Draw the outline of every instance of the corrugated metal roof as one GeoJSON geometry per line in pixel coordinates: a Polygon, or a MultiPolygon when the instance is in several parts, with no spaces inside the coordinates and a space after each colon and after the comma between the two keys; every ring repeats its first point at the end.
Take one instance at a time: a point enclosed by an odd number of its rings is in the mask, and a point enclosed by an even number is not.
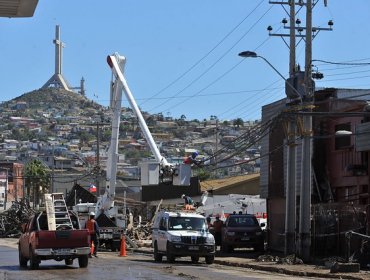
{"type": "Polygon", "coordinates": [[[208,180],[206,181],[200,182],[201,189],[202,191],[209,190],[215,190],[220,189],[225,187],[229,187],[233,185],[237,184],[241,182],[245,182],[249,181],[254,180],[260,177],[260,173],[254,173],[256,174],[251,174],[225,178],[212,180],[208,180]]]}
{"type": "Polygon", "coordinates": [[[32,17],[38,3],[38,0],[0,0],[0,17],[32,17]]]}

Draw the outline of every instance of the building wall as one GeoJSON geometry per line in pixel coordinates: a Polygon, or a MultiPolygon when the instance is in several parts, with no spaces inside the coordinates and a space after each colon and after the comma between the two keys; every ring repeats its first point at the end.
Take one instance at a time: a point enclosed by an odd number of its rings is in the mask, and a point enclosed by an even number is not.
{"type": "MultiPolygon", "coordinates": [[[[316,149],[317,148],[315,166],[318,171],[319,182],[322,186],[323,177],[329,181],[333,199],[338,202],[352,202],[356,205],[364,205],[369,204],[369,151],[358,152],[355,145],[356,139],[356,126],[367,120],[362,116],[347,117],[343,115],[320,122],[320,125],[315,124],[321,128],[321,132],[331,136],[327,140],[317,141],[316,149]],[[336,130],[342,130],[351,131],[354,135],[342,136],[335,136],[336,130]],[[319,153],[323,153],[325,157],[320,159],[319,153]]],[[[362,112],[364,107],[365,101],[334,99],[329,99],[323,107],[327,110],[334,112],[362,112]]]]}
{"type": "MultiPolygon", "coordinates": [[[[261,154],[266,156],[261,157],[261,165],[260,170],[261,174],[260,181],[260,192],[261,198],[267,198],[269,195],[269,183],[271,180],[270,175],[270,157],[269,152],[273,150],[271,146],[270,139],[270,134],[268,134],[262,138],[261,143],[261,154]]],[[[262,124],[263,124],[271,120],[284,109],[286,105],[286,99],[283,99],[267,105],[262,107],[262,124]]]]}
{"type": "MultiPolygon", "coordinates": [[[[23,174],[24,165],[20,163],[4,162],[5,163],[0,163],[0,169],[2,169],[2,173],[6,176],[6,169],[8,176],[7,181],[8,185],[5,187],[4,185],[4,191],[6,187],[7,189],[7,200],[8,202],[23,198],[24,192],[23,194],[24,179],[23,174]]],[[[1,180],[4,181],[5,179],[5,185],[6,183],[6,177],[1,180]]],[[[0,196],[1,198],[1,193],[0,196]]]]}

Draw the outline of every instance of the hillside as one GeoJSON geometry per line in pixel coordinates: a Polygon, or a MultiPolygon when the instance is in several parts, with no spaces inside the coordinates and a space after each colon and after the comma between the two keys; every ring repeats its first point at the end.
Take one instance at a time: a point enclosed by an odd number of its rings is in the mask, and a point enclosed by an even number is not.
{"type": "Polygon", "coordinates": [[[52,108],[55,109],[67,109],[73,108],[77,105],[80,109],[87,107],[91,109],[101,109],[102,106],[87,98],[77,93],[68,91],[61,89],[50,88],[48,89],[41,89],[32,91],[24,94],[1,105],[7,107],[12,106],[19,102],[27,102],[27,108],[30,109],[43,110],[52,108]]]}

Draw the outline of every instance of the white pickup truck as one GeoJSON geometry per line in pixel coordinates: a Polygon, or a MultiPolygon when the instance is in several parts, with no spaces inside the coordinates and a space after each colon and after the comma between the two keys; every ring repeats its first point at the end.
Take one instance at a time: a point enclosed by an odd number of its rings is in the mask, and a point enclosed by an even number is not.
{"type": "Polygon", "coordinates": [[[193,263],[197,263],[200,257],[205,257],[205,261],[208,265],[214,263],[215,251],[215,239],[208,229],[206,220],[204,216],[191,212],[176,212],[160,211],[157,214],[152,227],[152,244],[154,251],[154,260],[158,262],[162,261],[162,258],[165,254],[168,262],[174,262],[176,257],[190,256],[193,263]]]}

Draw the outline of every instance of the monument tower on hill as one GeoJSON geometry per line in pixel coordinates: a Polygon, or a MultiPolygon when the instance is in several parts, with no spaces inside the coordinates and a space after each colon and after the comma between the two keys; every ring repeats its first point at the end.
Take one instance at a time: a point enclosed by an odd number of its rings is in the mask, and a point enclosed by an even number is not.
{"type": "Polygon", "coordinates": [[[71,86],[68,83],[63,76],[62,71],[62,49],[65,45],[60,39],[60,26],[56,24],[56,29],[55,40],[54,38],[53,42],[55,45],[55,72],[51,78],[42,86],[42,89],[45,89],[51,87],[64,89],[70,91],[72,90],[71,86]]]}

